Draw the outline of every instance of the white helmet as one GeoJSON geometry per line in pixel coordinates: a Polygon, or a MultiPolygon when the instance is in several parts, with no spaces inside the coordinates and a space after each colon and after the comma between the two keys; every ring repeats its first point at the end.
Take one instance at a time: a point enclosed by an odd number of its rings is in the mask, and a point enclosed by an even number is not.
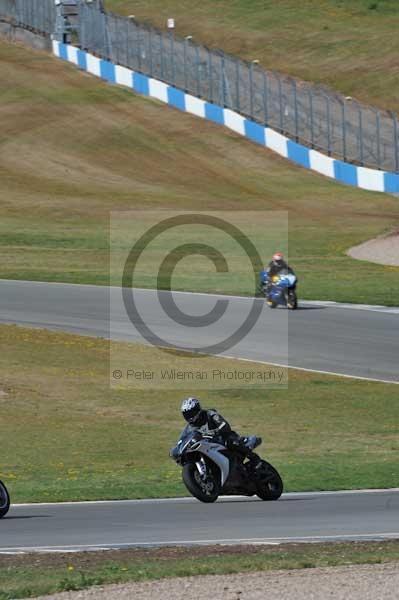
{"type": "Polygon", "coordinates": [[[194,397],[189,397],[184,399],[181,406],[181,411],[184,418],[189,424],[194,424],[198,417],[202,409],[200,403],[198,399],[194,397]]]}

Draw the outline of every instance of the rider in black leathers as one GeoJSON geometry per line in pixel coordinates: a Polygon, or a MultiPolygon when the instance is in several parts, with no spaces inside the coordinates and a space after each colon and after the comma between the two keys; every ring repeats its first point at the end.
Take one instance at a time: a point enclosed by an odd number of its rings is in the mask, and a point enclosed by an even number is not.
{"type": "Polygon", "coordinates": [[[184,399],[181,407],[182,415],[190,426],[203,434],[217,438],[228,448],[246,457],[250,460],[254,469],[261,460],[258,455],[248,448],[245,444],[246,438],[241,436],[233,430],[227,420],[219,413],[213,409],[202,409],[199,400],[193,397],[184,399]]]}
{"type": "MultiPolygon", "coordinates": [[[[272,277],[279,274],[283,271],[296,276],[293,270],[284,259],[284,255],[280,252],[276,252],[273,256],[268,266],[265,270],[261,272],[260,277],[260,286],[265,285],[266,293],[272,284],[272,277]],[[265,275],[267,275],[267,280],[266,284],[264,283],[265,279],[265,275]]],[[[292,288],[295,289],[297,281],[296,281],[292,288]]]]}

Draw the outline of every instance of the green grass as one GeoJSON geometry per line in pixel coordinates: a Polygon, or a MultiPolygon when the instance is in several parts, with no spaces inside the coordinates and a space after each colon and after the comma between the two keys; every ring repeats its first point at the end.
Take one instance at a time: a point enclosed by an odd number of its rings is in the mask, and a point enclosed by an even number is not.
{"type": "Polygon", "coordinates": [[[399,8],[397,0],[280,0],[204,0],[197,2],[189,0],[106,0],[107,9],[127,14],[134,14],[138,20],[147,20],[165,30],[167,17],[173,16],[176,21],[176,31],[180,36],[192,35],[196,41],[219,48],[248,60],[258,59],[266,67],[310,81],[326,85],[345,94],[383,108],[399,111],[398,89],[399,75],[396,58],[399,51],[399,41],[396,33],[399,22],[399,8]]]}
{"type": "Polygon", "coordinates": [[[173,548],[145,550],[124,550],[116,552],[90,552],[67,555],[33,555],[1,557],[0,562],[0,600],[7,600],[31,597],[63,591],[83,589],[95,585],[151,580],[175,577],[240,573],[286,569],[299,569],[317,567],[326,567],[356,564],[387,564],[399,561],[399,545],[397,541],[384,542],[311,544],[292,544],[280,546],[245,546],[188,548],[173,548]]]}
{"type": "MultiPolygon", "coordinates": [[[[179,410],[182,397],[192,392],[190,384],[174,390],[167,386],[157,390],[109,387],[109,346],[107,341],[14,326],[1,326],[0,387],[7,395],[0,395],[2,453],[0,477],[9,486],[13,501],[50,501],[131,498],[188,495],[181,481],[180,469],[167,457],[169,449],[176,441],[183,425],[179,410]]],[[[397,463],[399,409],[396,386],[313,374],[290,370],[288,388],[270,389],[202,390],[200,396],[205,406],[216,407],[230,420],[232,426],[243,433],[258,433],[265,440],[260,452],[281,470],[287,490],[310,490],[399,486],[397,463]]],[[[149,347],[113,343],[118,359],[149,368],[164,359],[171,367],[179,359],[149,347]]],[[[185,359],[188,365],[201,363],[201,367],[237,367],[237,361],[218,358],[185,359]]],[[[245,363],[253,369],[257,363],[245,363]]]]}
{"type": "MultiPolygon", "coordinates": [[[[345,187],[299,168],[222,128],[134,95],[128,91],[107,85],[45,54],[26,50],[0,42],[0,79],[9,83],[0,93],[0,117],[3,123],[0,139],[0,204],[1,208],[0,237],[1,254],[0,277],[4,278],[108,284],[109,212],[133,209],[222,210],[279,210],[288,211],[290,260],[300,276],[300,295],[305,298],[395,304],[399,295],[399,269],[352,260],[344,253],[350,247],[399,225],[398,198],[345,187]]],[[[199,281],[189,277],[188,262],[179,287],[198,291],[199,281]]],[[[236,287],[226,285],[224,291],[237,291],[236,287]]],[[[147,285],[144,276],[137,285],[147,285]]],[[[211,272],[214,266],[204,263],[211,272]]]]}

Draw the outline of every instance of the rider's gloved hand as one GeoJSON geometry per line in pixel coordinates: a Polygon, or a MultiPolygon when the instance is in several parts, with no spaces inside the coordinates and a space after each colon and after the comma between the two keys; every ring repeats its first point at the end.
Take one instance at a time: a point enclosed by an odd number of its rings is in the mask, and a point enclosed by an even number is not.
{"type": "Polygon", "coordinates": [[[226,444],[227,448],[233,450],[238,448],[241,446],[241,442],[240,438],[231,438],[227,440],[226,444]]]}

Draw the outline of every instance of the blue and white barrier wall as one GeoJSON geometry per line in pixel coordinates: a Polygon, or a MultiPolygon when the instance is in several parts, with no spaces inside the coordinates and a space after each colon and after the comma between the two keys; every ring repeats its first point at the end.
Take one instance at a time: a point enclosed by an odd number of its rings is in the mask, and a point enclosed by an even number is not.
{"type": "Polygon", "coordinates": [[[330,157],[295,142],[272,129],[254,122],[231,110],[206,101],[165,83],[129,69],[99,58],[74,46],[53,41],[53,53],[58,57],[74,64],[81,69],[112,83],[125,86],[140,94],[154,98],[178,109],[223,125],[255,142],[300,165],[345,184],[368,190],[392,193],[399,193],[399,174],[356,166],[330,157]]]}

